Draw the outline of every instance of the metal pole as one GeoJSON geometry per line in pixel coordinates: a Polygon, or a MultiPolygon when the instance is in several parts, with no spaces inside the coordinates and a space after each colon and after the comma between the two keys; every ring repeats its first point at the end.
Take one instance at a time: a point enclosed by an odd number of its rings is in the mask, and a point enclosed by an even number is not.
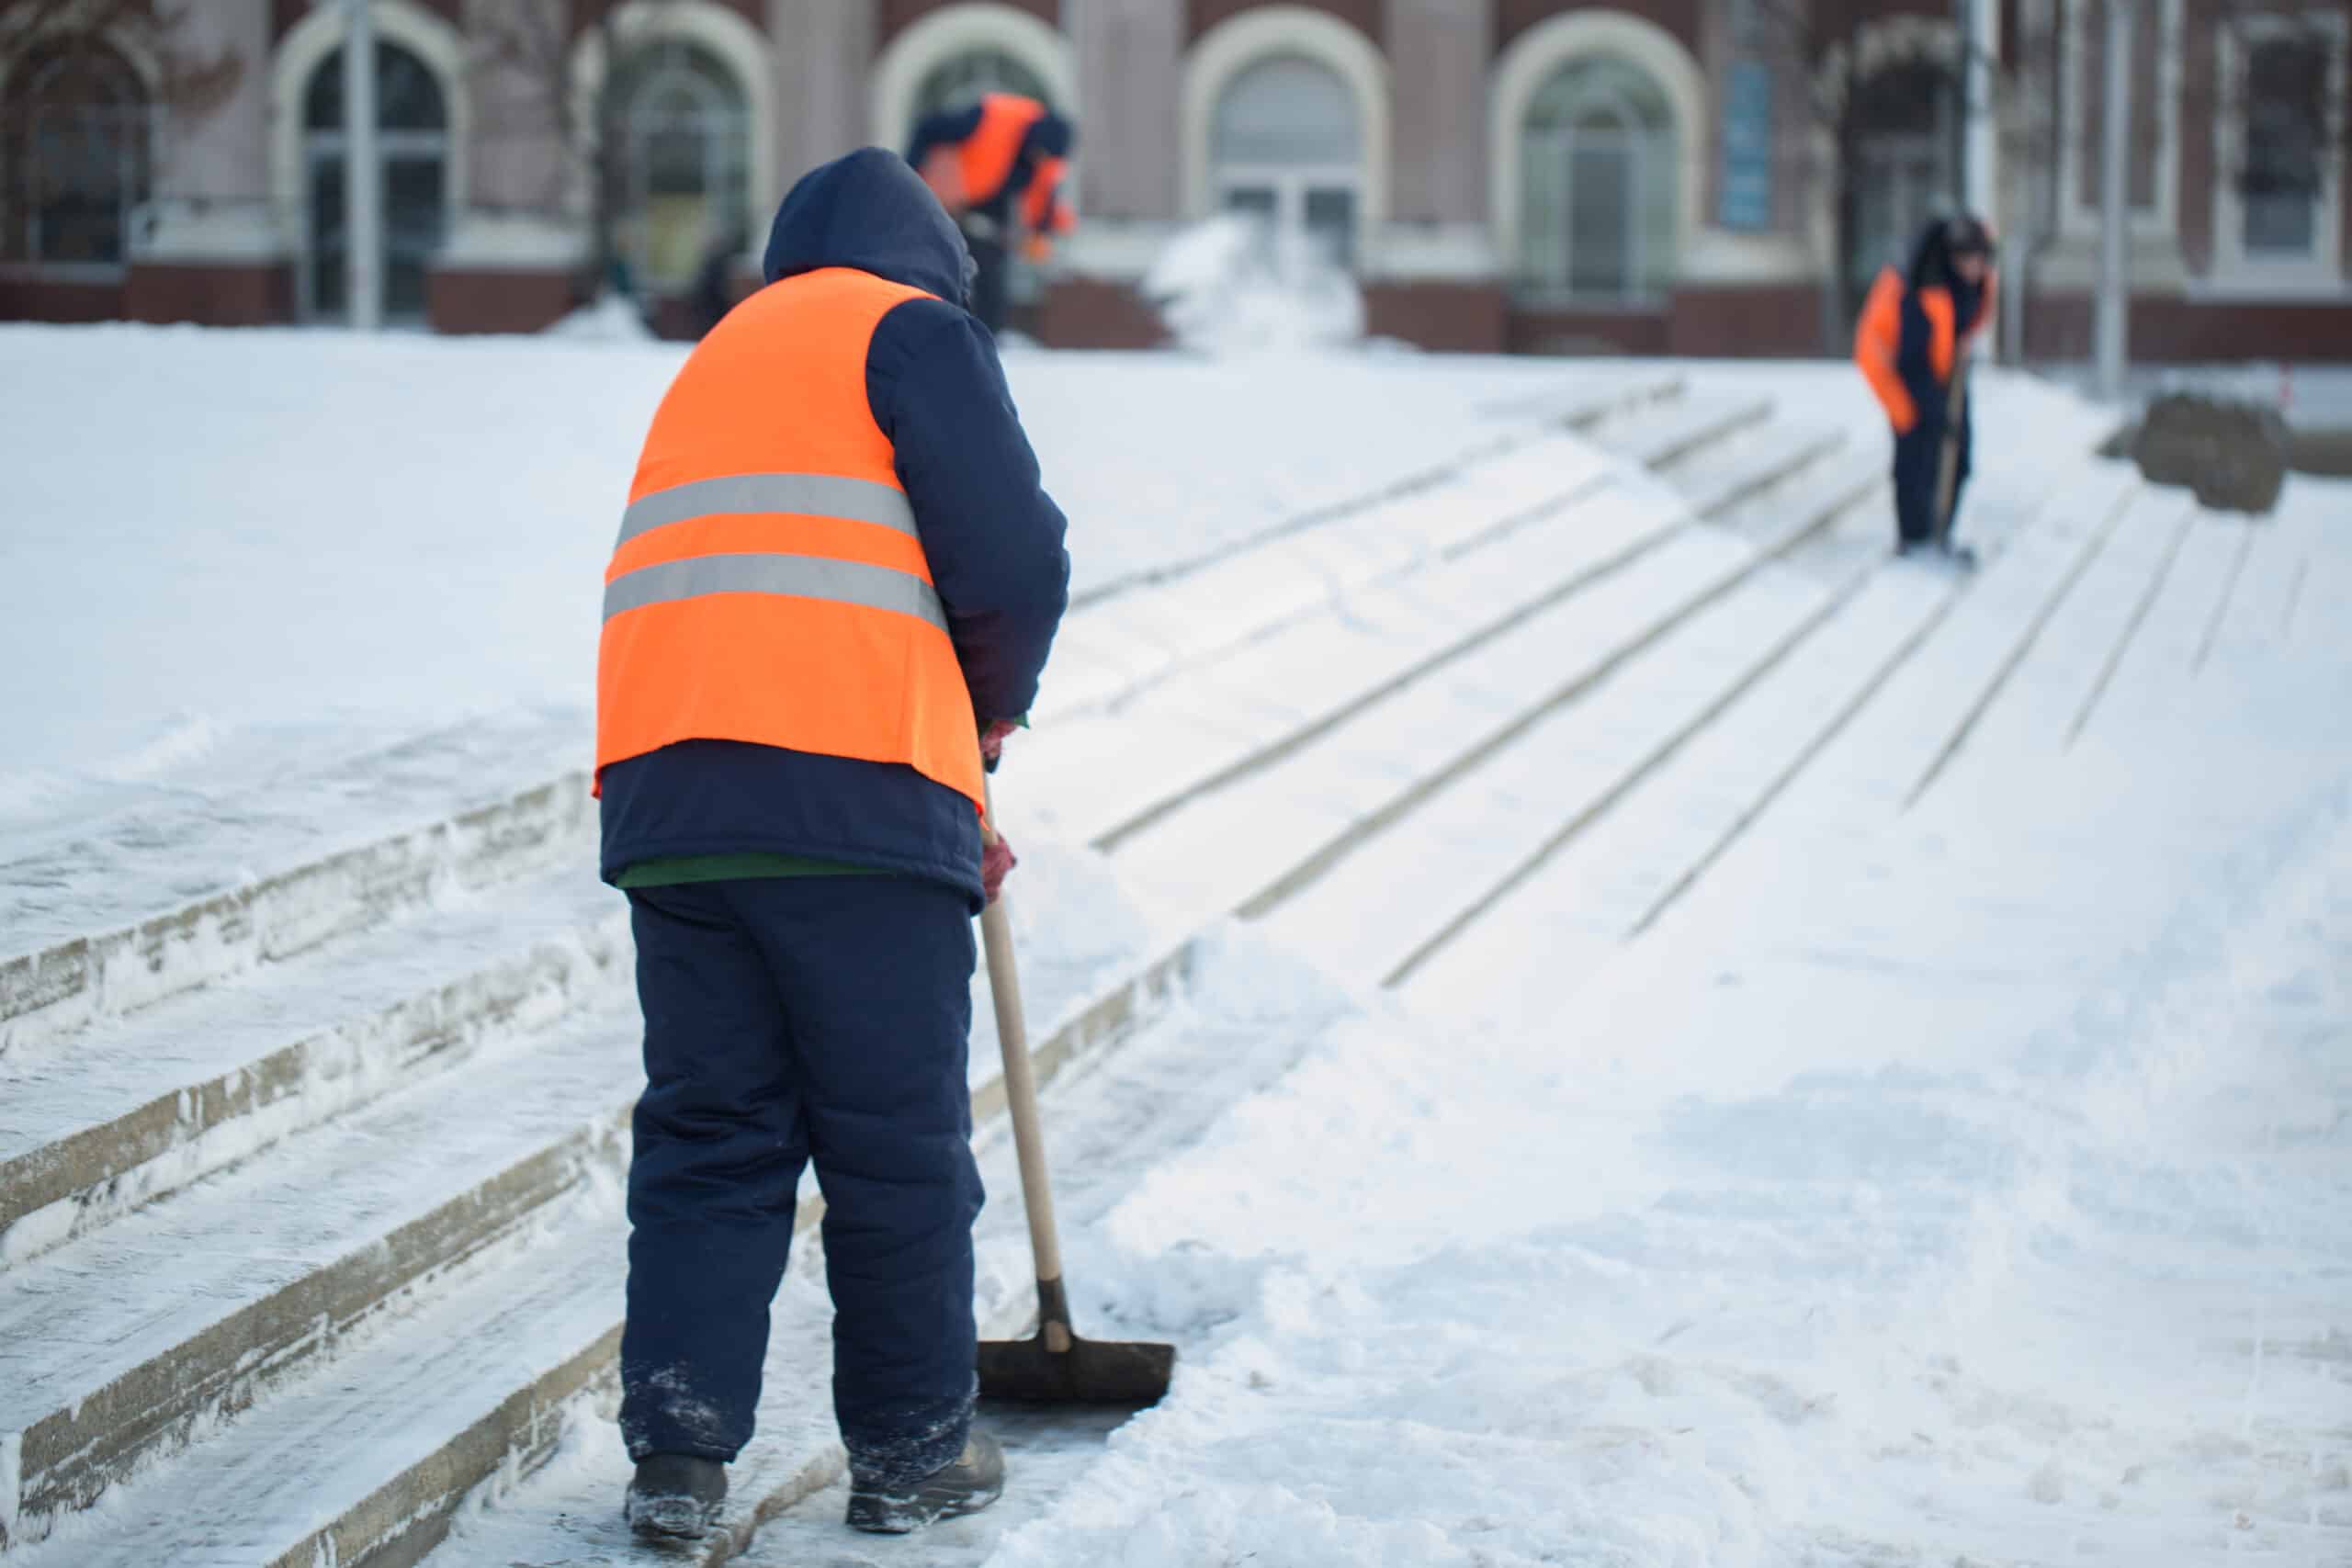
{"type": "Polygon", "coordinates": [[[377,117],[374,35],[368,0],[345,0],[344,75],[345,161],[345,180],[348,324],[356,330],[373,331],[381,325],[381,173],[377,150],[377,117]]]}
{"type": "Polygon", "coordinates": [[[2106,0],[2104,118],[2101,168],[2102,226],[2097,320],[2098,382],[2099,396],[2110,402],[2121,401],[2127,355],[2128,311],[2129,140],[2134,0],[2106,0]]]}
{"type": "MultiPolygon", "coordinates": [[[[1999,0],[1961,0],[1967,12],[1966,98],[1965,198],[1969,211],[1999,228],[1997,129],[1994,91],[1995,67],[2001,51],[1999,0]]],[[[1986,333],[1980,350],[1991,358],[1997,334],[1986,333]]]]}

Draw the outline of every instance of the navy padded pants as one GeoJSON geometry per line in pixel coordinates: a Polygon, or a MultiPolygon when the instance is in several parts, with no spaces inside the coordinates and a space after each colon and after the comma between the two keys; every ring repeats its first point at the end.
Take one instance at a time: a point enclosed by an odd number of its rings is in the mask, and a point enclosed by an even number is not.
{"type": "Polygon", "coordinates": [[[956,1457],[968,1431],[975,1385],[972,1226],[983,1197],[970,1146],[966,1071],[975,950],[967,893],[944,884],[873,874],[741,880],[631,890],[648,1086],[636,1109],[628,1204],[632,1229],[622,1360],[624,1438],[633,1457],[673,1451],[730,1461],[752,1435],[768,1337],[770,1305],[787,1261],[800,1172],[812,1160],[826,1203],[821,1234],[835,1312],[833,1390],[836,1416],[854,1464],[888,1483],[922,1476],[956,1457]]]}

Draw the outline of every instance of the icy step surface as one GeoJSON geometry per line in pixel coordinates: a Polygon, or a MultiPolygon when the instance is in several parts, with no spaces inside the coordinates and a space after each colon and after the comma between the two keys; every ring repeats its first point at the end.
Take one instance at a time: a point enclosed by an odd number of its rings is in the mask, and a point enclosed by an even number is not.
{"type": "Polygon", "coordinates": [[[2083,730],[2086,736],[2098,737],[2109,721],[2130,723],[2172,707],[2180,689],[2194,680],[2211,656],[2254,545],[2269,525],[2236,514],[2199,512],[2195,514],[2171,570],[2114,673],[2112,682],[2083,730]]]}
{"type": "MultiPolygon", "coordinates": [[[[599,1562],[594,1552],[627,1540],[613,1510],[628,1471],[610,1429],[609,1374],[618,1338],[628,1235],[616,1183],[598,1181],[539,1213],[527,1231],[495,1258],[457,1268],[405,1311],[370,1322],[327,1362],[274,1390],[266,1401],[57,1526],[50,1540],[10,1556],[39,1568],[131,1568],[163,1561],[196,1567],[358,1561],[379,1550],[405,1562],[437,1540],[467,1488],[487,1482],[504,1494],[570,1429],[591,1456],[555,1467],[503,1513],[481,1516],[482,1530],[526,1526],[538,1537],[534,1557],[492,1557],[469,1529],[449,1561],[599,1562]],[[524,1511],[534,1495],[590,1478],[593,1504],[547,1516],[524,1511]]],[[[1141,1178],[1159,1151],[1185,1143],[1217,1109],[1296,1056],[1319,1012],[1295,1014],[1300,1033],[1268,1028],[1261,1017],[1187,1028],[1189,1015],[1155,1022],[1173,999],[1171,973],[1148,994],[1100,997],[1082,1008],[1046,993],[1032,999],[1069,1021],[1035,1042],[1055,1139],[1065,1234],[1074,1276],[1098,1254],[1091,1238],[1102,1202],[1090,1170],[1124,1184],[1141,1178]]],[[[737,1505],[786,1501],[831,1476],[838,1456],[830,1417],[828,1314],[812,1224],[819,1211],[812,1183],[804,1181],[797,1261],[778,1303],[759,1437],[732,1472],[737,1505]]],[[[989,1333],[1014,1333],[1035,1311],[1012,1148],[981,1111],[982,1173],[994,1198],[980,1227],[980,1313],[989,1333]]],[[[1080,1283],[1076,1304],[1097,1326],[1109,1324],[1103,1293],[1080,1283]]]]}
{"type": "MultiPolygon", "coordinates": [[[[608,1011],[584,1013],[524,1038],[492,1037],[460,1071],[443,1072],[277,1144],[239,1166],[0,1274],[0,1435],[10,1439],[22,1491],[4,1500],[30,1533],[96,1499],[153,1461],[284,1385],[337,1355],[353,1330],[413,1287],[547,1221],[549,1206],[584,1186],[611,1185],[626,1164],[626,1112],[640,1083],[639,1021],[626,987],[612,986],[608,1011]],[[167,1280],[169,1288],[124,1292],[121,1280],[167,1280]]],[[[1028,851],[1012,904],[1038,1072],[1046,1076],[1162,1007],[1190,964],[1189,946],[1170,947],[1126,903],[1096,856],[1040,844],[1028,851]]],[[[996,1116],[1003,1101],[985,972],[975,974],[972,1081],[977,1117],[996,1116]]],[[[618,895],[591,885],[600,901],[620,907],[618,895]]]]}
{"type": "Polygon", "coordinates": [[[2197,516],[2194,502],[2182,491],[2146,488],[2136,494],[2091,563],[2034,640],[1981,720],[1963,764],[1983,757],[1996,760],[1988,765],[2011,765],[2018,755],[2035,750],[2055,750],[2069,742],[2091,716],[2168,579],[2197,516]]]}
{"type": "Polygon", "coordinates": [[[0,1276],[0,1431],[14,1440],[23,1517],[85,1507],[151,1454],[177,1446],[213,1419],[249,1405],[269,1383],[333,1349],[337,1337],[403,1291],[492,1243],[598,1168],[616,1173],[626,1161],[625,1114],[639,1084],[639,1022],[631,1009],[496,1053],[381,1100],[0,1276]]]}
{"type": "Polygon", "coordinates": [[[424,1073],[448,1069],[491,1034],[544,1026],[579,1007],[624,1001],[629,954],[626,902],[584,863],[473,895],[447,897],[359,938],[167,1000],[54,1045],[0,1056],[0,1261],[16,1261],[182,1186],[287,1134],[321,1122],[424,1073]]]}
{"type": "Polygon", "coordinates": [[[1604,478],[1611,460],[1589,442],[1546,434],[1464,468],[1438,482],[1322,525],[1214,559],[1179,577],[1072,611],[1057,635],[1053,668],[1035,716],[1042,726],[1128,697],[1144,685],[1202,659],[1261,637],[1353,591],[1467,547],[1481,536],[1566,502],[1604,478]]]}
{"type": "Polygon", "coordinates": [[[1592,431],[1596,441],[1644,466],[1662,469],[1688,462],[1705,450],[1769,418],[1774,406],[1771,398],[1720,391],[1698,391],[1682,398],[1638,407],[1592,431]]]}
{"type": "Polygon", "coordinates": [[[287,856],[277,870],[113,930],[74,934],[49,946],[0,958],[0,1054],[55,1039],[102,1018],[116,1017],[260,964],[283,959],[429,902],[449,886],[476,887],[585,852],[594,813],[583,771],[541,783],[513,795],[382,834],[379,821],[351,830],[345,846],[304,862],[287,856]]]}
{"type": "Polygon", "coordinates": [[[27,807],[0,817],[0,959],[89,933],[111,931],[375,840],[392,830],[511,796],[587,762],[592,741],[585,712],[560,711],[505,713],[418,735],[358,755],[306,756],[301,741],[273,733],[242,736],[243,747],[206,760],[199,784],[149,785],[120,782],[106,789],[59,790],[54,807],[27,807]]]}
{"type": "Polygon", "coordinates": [[[1114,710],[1019,739],[1024,769],[1034,768],[1037,785],[1022,808],[1058,838],[1101,842],[1212,782],[1297,745],[1398,686],[1477,648],[1589,582],[1637,560],[1683,526],[1679,509],[1666,497],[1629,500],[1611,489],[1397,583],[1378,585],[1258,643],[1183,672],[1114,710]]]}
{"type": "Polygon", "coordinates": [[[1266,913],[1269,929],[1280,939],[1357,983],[1379,984],[1453,923],[1476,921],[1498,892],[1578,833],[1616,834],[1620,821],[1603,816],[1627,792],[1646,792],[1648,774],[1805,637],[1840,602],[1799,574],[1768,564],[1570,703],[1552,712],[1507,747],[1452,778],[1408,817],[1352,845],[1345,856],[1266,913]]]}
{"type": "Polygon", "coordinates": [[[1797,648],[1600,820],[1508,887],[1443,945],[1410,953],[1411,971],[1399,977],[1408,1000],[1435,1011],[1534,1026],[1564,1006],[1580,981],[1708,870],[1888,680],[1964,592],[1962,579],[1932,570],[1893,567],[1878,571],[1797,648]]]}
{"type": "Polygon", "coordinates": [[[2271,654],[2288,643],[2297,607],[2309,579],[2315,553],[2322,547],[2323,516],[2330,511],[2325,491],[2308,486],[2291,486],[2282,493],[2279,508],[2271,517],[2253,525],[2256,531],[2245,573],[2224,615],[2216,638],[2215,656],[2225,660],[2271,654]]]}
{"type": "MultiPolygon", "coordinates": [[[[1261,771],[1195,796],[1116,849],[1118,861],[1144,893],[1194,919],[1238,905],[1246,914],[1263,914],[1355,850],[1363,837],[1422,807],[1426,797],[1489,753],[1513,745],[1547,710],[1571,701],[1770,559],[1833,520],[1801,516],[1761,553],[1723,531],[1693,527],[1477,649],[1394,693],[1261,771]]],[[[1817,592],[1792,576],[1788,592],[1800,598],[1817,592]]]]}

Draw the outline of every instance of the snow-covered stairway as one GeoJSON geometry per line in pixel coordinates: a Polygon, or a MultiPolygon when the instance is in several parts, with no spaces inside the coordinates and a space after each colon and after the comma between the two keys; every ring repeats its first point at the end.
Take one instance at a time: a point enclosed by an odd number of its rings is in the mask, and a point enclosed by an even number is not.
{"type": "MultiPolygon", "coordinates": [[[[528,1471],[611,1365],[622,1250],[616,1192],[636,1070],[621,910],[590,875],[592,812],[575,774],[548,784],[578,738],[552,717],[526,748],[463,731],[423,748],[409,775],[356,769],[348,790],[416,829],[345,843],[315,812],[319,778],[256,782],[252,811],[201,824],[218,853],[181,849],[192,901],[178,911],[113,910],[0,968],[0,1434],[11,1555],[36,1563],[406,1562],[428,1549],[469,1486],[528,1471]],[[287,869],[207,887],[204,875],[257,863],[287,869]]],[[[1984,495],[1985,537],[2007,546],[1977,584],[1887,564],[1874,447],[1751,398],[1676,378],[1548,406],[1474,457],[1094,596],[1072,613],[1047,703],[1005,773],[1007,824],[1030,858],[1017,899],[1048,1070],[1136,1032],[1177,989],[1203,925],[1238,908],[1359,978],[1402,978],[1430,952],[1486,952],[1497,909],[1571,856],[1603,850],[1708,878],[1737,825],[1875,716],[1911,662],[1942,657],[1984,690],[2082,553],[2040,497],[1984,495]],[[1675,855],[1624,829],[1646,811],[1674,818],[1675,855]],[[1993,631],[1942,650],[1985,598],[1993,631]],[[1056,842],[1099,846],[1109,860],[1057,855],[1056,842]]],[[[790,1383],[738,1482],[750,1520],[822,1482],[832,1450],[790,1383]]],[[[974,1041],[977,1105],[991,1114],[992,1040],[974,1041]]],[[[990,1287],[1000,1328],[1020,1314],[1017,1269],[990,1287]]],[[[520,1562],[590,1562],[559,1540],[520,1562]]],[[[105,840],[135,864],[139,823],[105,840]]],[[[12,863],[70,863],[67,842],[12,863]]]]}
{"type": "MultiPolygon", "coordinates": [[[[623,909],[593,878],[593,812],[582,776],[560,770],[581,743],[576,716],[462,727],[312,771],[236,773],[203,795],[147,799],[0,852],[11,957],[0,963],[0,1544],[28,1562],[401,1562],[424,1548],[464,1488],[544,1452],[555,1407],[609,1367],[617,1316],[616,1179],[636,1067],[623,909]],[[141,907],[158,886],[184,891],[177,908],[141,907]],[[353,824],[416,823],[379,835],[353,824]]],[[[1556,432],[1672,389],[1638,378],[1543,416],[1460,471],[1392,486],[1237,552],[1263,565],[1283,551],[1312,605],[1608,483],[1604,463],[1556,432]]],[[[1047,1073],[1148,1019],[1180,983],[1192,947],[1125,919],[1097,871],[1046,849],[1023,876],[1057,929],[1029,954],[1041,1067],[1047,1073]]],[[[1077,613],[1139,615],[1213,578],[1211,567],[1169,573],[1077,613]]],[[[1298,604],[1218,599],[1217,637],[1247,638],[1298,604]]],[[[1082,652],[1069,706],[1116,703],[1157,677],[1149,665],[1086,692],[1082,652]]],[[[976,1109],[996,1113],[992,1036],[975,1039],[976,1109]]]]}

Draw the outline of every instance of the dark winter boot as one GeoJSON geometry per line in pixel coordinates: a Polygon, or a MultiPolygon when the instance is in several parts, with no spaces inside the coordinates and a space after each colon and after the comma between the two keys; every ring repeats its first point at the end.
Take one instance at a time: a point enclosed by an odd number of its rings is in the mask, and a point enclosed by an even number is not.
{"type": "Polygon", "coordinates": [[[908,1533],[939,1520],[974,1513],[994,1503],[1002,1494],[1005,1470],[1002,1450],[992,1438],[972,1432],[960,1457],[913,1484],[896,1488],[854,1472],[846,1522],[854,1529],[875,1533],[908,1533]]]}
{"type": "Polygon", "coordinates": [[[1939,543],[1937,547],[1942,556],[1951,566],[1963,570],[1973,570],[1978,564],[1978,558],[1973,548],[1964,544],[1956,544],[1947,540],[1939,543]]]}
{"type": "Polygon", "coordinates": [[[700,1540],[719,1515],[729,1487],[722,1462],[695,1455],[652,1454],[639,1462],[626,1498],[624,1515],[637,1536],[647,1539],[700,1540]]]}

